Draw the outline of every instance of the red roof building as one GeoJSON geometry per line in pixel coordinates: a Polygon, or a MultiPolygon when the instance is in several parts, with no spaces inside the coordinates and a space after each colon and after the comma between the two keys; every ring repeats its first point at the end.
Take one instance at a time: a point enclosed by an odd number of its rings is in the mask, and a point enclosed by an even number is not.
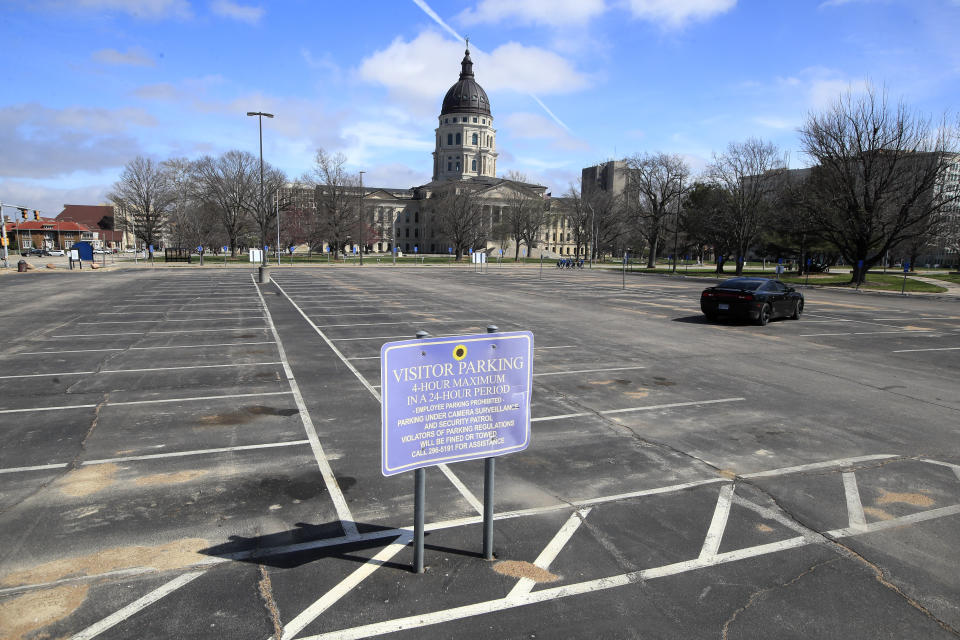
{"type": "Polygon", "coordinates": [[[26,248],[69,249],[75,242],[84,241],[95,243],[99,238],[97,230],[92,230],[85,225],[70,221],[62,221],[58,219],[42,218],[38,220],[25,220],[8,222],[6,228],[10,251],[15,251],[26,248]]]}
{"type": "Polygon", "coordinates": [[[100,239],[109,246],[119,247],[123,240],[123,231],[116,230],[114,212],[112,205],[75,205],[65,204],[63,211],[55,218],[58,220],[75,222],[84,225],[91,230],[98,231],[100,239]]]}

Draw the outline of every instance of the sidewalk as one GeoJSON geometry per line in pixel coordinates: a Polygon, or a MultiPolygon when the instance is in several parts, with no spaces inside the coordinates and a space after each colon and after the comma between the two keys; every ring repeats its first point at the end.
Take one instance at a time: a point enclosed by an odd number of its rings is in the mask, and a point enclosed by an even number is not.
{"type": "Polygon", "coordinates": [[[942,293],[926,294],[918,292],[911,292],[911,295],[936,295],[943,296],[943,295],[960,297],[960,285],[944,280],[911,275],[908,274],[907,278],[929,284],[942,287],[947,289],[947,291],[942,293]]]}

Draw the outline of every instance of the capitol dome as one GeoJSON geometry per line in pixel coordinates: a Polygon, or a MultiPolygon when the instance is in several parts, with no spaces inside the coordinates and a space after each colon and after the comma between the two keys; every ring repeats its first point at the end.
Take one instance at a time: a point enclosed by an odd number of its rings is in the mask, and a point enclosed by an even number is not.
{"type": "Polygon", "coordinates": [[[447,92],[442,102],[441,114],[464,113],[491,115],[490,105],[485,90],[474,80],[473,65],[470,55],[469,48],[467,48],[461,64],[462,70],[458,80],[447,92]]]}

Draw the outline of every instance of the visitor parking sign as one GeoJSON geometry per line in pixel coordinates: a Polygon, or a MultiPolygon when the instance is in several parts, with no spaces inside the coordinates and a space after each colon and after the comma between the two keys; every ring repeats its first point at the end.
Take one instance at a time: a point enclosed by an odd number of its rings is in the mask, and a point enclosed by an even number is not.
{"type": "Polygon", "coordinates": [[[525,449],[530,443],[530,401],[532,386],[533,336],[529,331],[432,338],[386,343],[381,348],[382,438],[382,473],[387,476],[428,466],[507,454],[525,449]]]}

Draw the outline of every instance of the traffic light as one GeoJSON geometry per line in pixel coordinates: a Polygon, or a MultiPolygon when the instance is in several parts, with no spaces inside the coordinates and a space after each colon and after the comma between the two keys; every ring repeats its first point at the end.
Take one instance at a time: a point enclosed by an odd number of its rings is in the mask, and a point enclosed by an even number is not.
{"type": "Polygon", "coordinates": [[[25,208],[18,208],[21,214],[22,220],[26,221],[27,219],[27,209],[25,208]]]}
{"type": "Polygon", "coordinates": [[[40,215],[38,210],[34,210],[33,212],[35,221],[39,221],[40,219],[40,215]]]}

